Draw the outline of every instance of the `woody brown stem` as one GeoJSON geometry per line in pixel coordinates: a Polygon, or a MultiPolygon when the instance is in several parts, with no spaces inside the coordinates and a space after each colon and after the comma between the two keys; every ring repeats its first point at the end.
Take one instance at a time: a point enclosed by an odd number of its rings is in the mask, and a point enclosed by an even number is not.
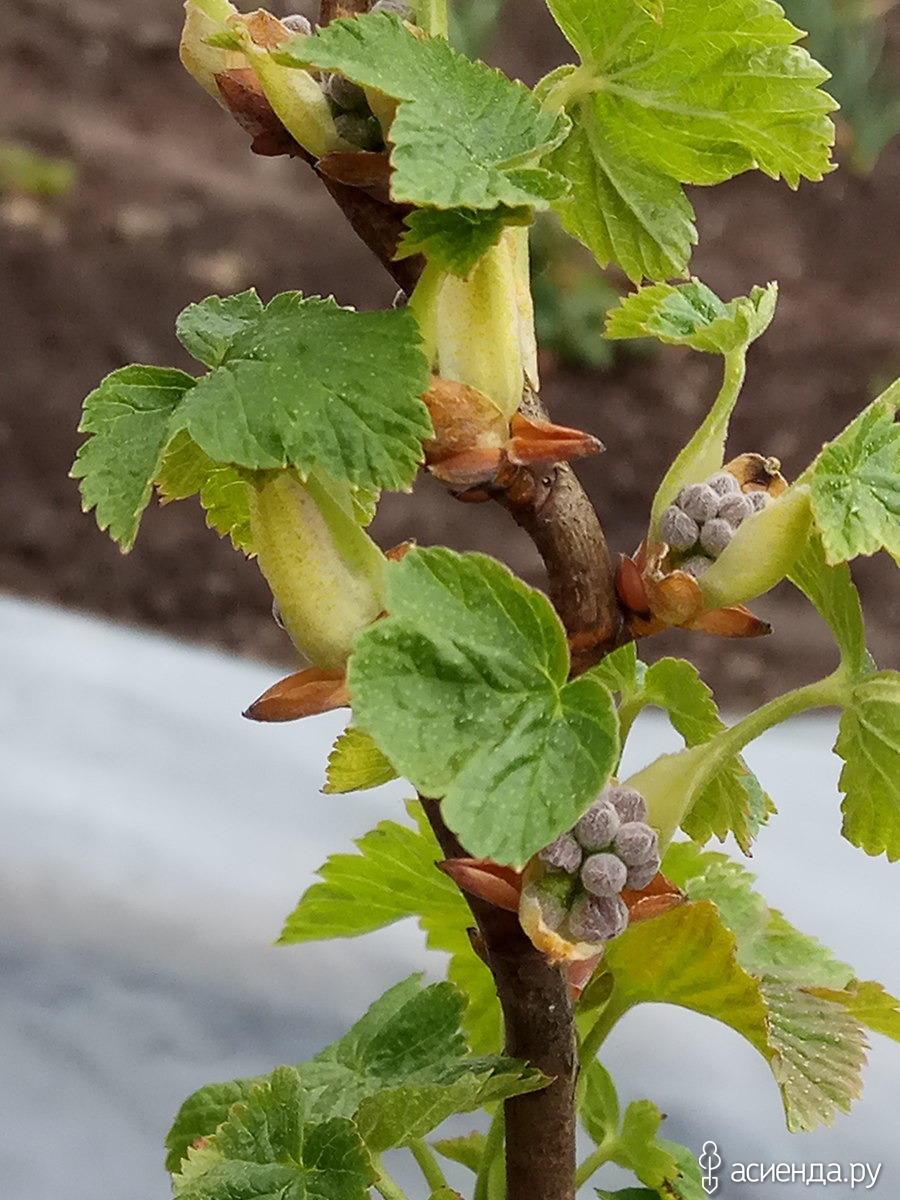
{"type": "MultiPolygon", "coordinates": [[[[504,1016],[506,1055],[527,1061],[553,1081],[543,1090],[505,1100],[506,1158],[507,1200],[573,1200],[575,1165],[575,1086],[577,1067],[573,1012],[567,982],[560,968],[551,967],[523,932],[516,914],[464,893],[479,929],[504,1016]]],[[[465,850],[443,821],[438,800],[421,797],[424,810],[446,858],[466,857],[465,850]]]]}
{"type": "MultiPolygon", "coordinates": [[[[503,1012],[506,1053],[539,1068],[551,1081],[545,1089],[505,1100],[507,1200],[575,1200],[575,1085],[577,1073],[574,1018],[567,981],[559,967],[552,967],[524,934],[516,914],[467,896],[479,930],[503,1012]]],[[[620,643],[623,633],[610,558],[598,516],[570,467],[560,464],[545,470],[512,466],[491,493],[530,536],[546,564],[550,597],[566,629],[572,649],[572,675],[582,672],[620,643]]],[[[318,172],[355,231],[405,292],[410,295],[424,264],[420,257],[395,262],[393,257],[407,210],[318,172]]],[[[422,799],[426,813],[446,858],[469,857],[444,822],[438,801],[422,799]]],[[[346,11],[365,11],[365,0],[322,0],[322,24],[346,11]]],[[[523,411],[530,416],[543,416],[537,398],[529,393],[523,399],[523,411]]],[[[285,153],[276,137],[268,153],[285,153]]],[[[299,147],[286,151],[309,159],[299,147]]]]}

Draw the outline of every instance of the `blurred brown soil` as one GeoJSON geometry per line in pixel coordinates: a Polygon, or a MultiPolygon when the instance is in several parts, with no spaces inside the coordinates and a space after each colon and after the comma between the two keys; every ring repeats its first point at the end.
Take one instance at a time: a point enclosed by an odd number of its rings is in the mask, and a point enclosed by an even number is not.
{"type": "MultiPolygon", "coordinates": [[[[66,477],[79,439],[76,429],[82,397],[111,369],[135,361],[192,367],[173,335],[174,318],[183,306],[212,292],[228,293],[254,284],[265,298],[288,288],[335,294],[341,302],[370,308],[390,303],[394,287],[335,215],[331,202],[302,163],[253,157],[240,130],[182,72],[175,53],[180,19],[178,0],[149,5],[137,0],[12,0],[4,9],[2,138],[20,140],[75,161],[79,183],[61,202],[7,196],[0,209],[4,383],[0,411],[0,588],[279,661],[290,661],[290,648],[270,617],[270,601],[256,570],[207,529],[193,502],[148,511],[135,551],[125,559],[80,509],[76,485],[66,477]]],[[[883,385],[900,372],[900,140],[866,179],[842,170],[795,193],[764,178],[749,175],[712,191],[695,190],[701,240],[693,270],[726,299],[775,278],[782,296],[773,328],[751,353],[748,383],[734,422],[732,448],[778,455],[790,477],[883,385]]],[[[545,365],[543,394],[555,418],[592,429],[606,442],[608,452],[580,469],[616,551],[633,549],[641,537],[651,496],[666,465],[700,419],[718,387],[716,360],[667,348],[651,358],[632,359],[605,375],[545,365]]],[[[833,655],[820,626],[785,585],[755,606],[777,626],[770,639],[741,644],[677,632],[655,640],[647,652],[691,654],[725,702],[737,708],[821,672],[833,655]]],[[[458,505],[425,478],[412,497],[388,497],[374,527],[385,546],[410,537],[496,553],[539,584],[541,575],[529,543],[493,505],[458,505]]],[[[522,0],[494,59],[530,82],[567,55],[538,0],[522,0]]],[[[896,639],[898,585],[883,557],[858,568],[876,658],[884,665],[900,665],[896,639]]]]}

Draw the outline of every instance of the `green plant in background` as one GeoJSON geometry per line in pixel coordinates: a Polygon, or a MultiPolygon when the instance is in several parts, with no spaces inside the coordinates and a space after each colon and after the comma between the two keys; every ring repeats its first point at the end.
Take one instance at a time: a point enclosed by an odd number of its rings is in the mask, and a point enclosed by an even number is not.
{"type": "Polygon", "coordinates": [[[23,193],[29,195],[54,197],[65,194],[73,185],[76,174],[74,165],[66,160],[48,157],[27,145],[16,143],[1,143],[0,148],[0,193],[23,193]]]}
{"type": "Polygon", "coordinates": [[[827,1124],[859,1094],[866,1028],[900,1039],[900,1003],[770,909],[741,865],[708,846],[732,834],[745,854],[774,808],[740,755],[762,732],[806,709],[839,707],[843,836],[868,854],[900,858],[900,673],[875,669],[847,563],[882,549],[900,560],[900,382],[872,403],[791,483],[765,453],[725,454],[729,420],[743,386],[748,348],[771,323],[778,292],[773,283],[725,303],[688,272],[696,232],[685,184],[712,185],[753,168],[794,186],[829,172],[834,102],[822,88],[828,74],[797,43],[801,35],[771,0],[548,0],[577,57],[530,90],[450,48],[442,0],[324,3],[319,24],[236,11],[226,0],[188,0],[182,61],[249,133],[256,152],[305,158],[402,290],[393,309],[368,314],[291,291],[263,303],[255,292],[202,299],[179,316],[176,329],[198,372],[134,365],[113,372],[86,398],[75,474],[100,526],[128,550],[155,488],[165,500],[198,494],[210,524],[258,563],[302,661],[250,707],[248,717],[279,722],[349,705],[352,717],[327,758],[325,791],[338,794],[405,777],[418,798],[329,860],[284,923],[283,944],[359,935],[414,915],[430,947],[448,954],[448,982],[425,987],[417,976],[393,986],[345,1036],[307,1062],[199,1089],[185,1102],[166,1141],[175,1194],[184,1200],[403,1197],[383,1163],[386,1150],[408,1149],[431,1200],[453,1200],[441,1159],[469,1168],[474,1200],[567,1200],[610,1161],[637,1177],[619,1200],[705,1195],[694,1154],[659,1135],[664,1116],[649,1098],[621,1107],[601,1057],[608,1032],[637,1003],[676,1003],[731,1026],[768,1062],[792,1130],[827,1124]],[[658,486],[641,547],[614,569],[600,521],[567,462],[600,448],[592,435],[551,424],[541,409],[526,227],[550,209],[602,266],[613,264],[635,287],[608,315],[608,341],[655,340],[722,357],[722,388],[658,486]],[[642,664],[637,643],[671,626],[735,637],[769,632],[745,604],[788,577],[833,630],[837,667],[726,726],[697,670],[683,658],[642,664]],[[365,532],[383,490],[407,491],[424,468],[455,498],[502,505],[533,540],[547,567],[549,599],[488,556],[404,545],[384,553],[365,532]],[[685,745],[620,780],[619,761],[637,714],[648,705],[665,710],[685,745]],[[451,1139],[431,1138],[447,1116],[485,1109],[490,1131],[451,1139]],[[596,1145],[576,1163],[576,1118],[596,1145]]]}

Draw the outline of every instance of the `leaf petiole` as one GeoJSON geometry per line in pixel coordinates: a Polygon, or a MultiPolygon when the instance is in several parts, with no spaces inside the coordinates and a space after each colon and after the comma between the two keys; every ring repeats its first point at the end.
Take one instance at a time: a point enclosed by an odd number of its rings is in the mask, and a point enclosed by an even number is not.
{"type": "Polygon", "coordinates": [[[450,1186],[433,1152],[422,1137],[413,1139],[409,1142],[408,1147],[416,1161],[432,1191],[450,1186]]]}
{"type": "Polygon", "coordinates": [[[502,1105],[498,1105],[493,1117],[485,1145],[481,1164],[476,1180],[473,1196],[473,1200],[491,1200],[492,1192],[491,1183],[494,1164],[500,1157],[503,1151],[505,1126],[504,1117],[504,1111],[502,1105]]]}

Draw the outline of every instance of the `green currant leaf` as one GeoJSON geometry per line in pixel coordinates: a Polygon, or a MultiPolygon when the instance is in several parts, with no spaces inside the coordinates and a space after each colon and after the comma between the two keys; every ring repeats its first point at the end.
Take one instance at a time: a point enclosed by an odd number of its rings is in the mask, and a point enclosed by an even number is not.
{"type": "Polygon", "coordinates": [[[332,938],[357,936],[414,915],[418,918],[429,948],[450,954],[449,977],[469,999],[462,1023],[471,1047],[478,1053],[494,1052],[500,1045],[500,1011],[490,971],[473,950],[465,930],[472,917],[458,888],[434,866],[443,855],[418,805],[411,802],[408,809],[418,824],[418,830],[386,820],[356,842],[359,854],[332,855],[318,871],[321,879],[308,889],[286,921],[279,942],[287,944],[332,938]]]}
{"type": "Polygon", "coordinates": [[[584,1070],[584,1091],[579,1107],[579,1115],[586,1131],[598,1146],[608,1137],[618,1131],[620,1116],[618,1096],[615,1086],[609,1073],[596,1057],[588,1063],[584,1070]]]}
{"type": "MultiPolygon", "coordinates": [[[[732,832],[741,848],[747,854],[753,839],[773,808],[770,801],[740,756],[736,756],[709,781],[694,801],[681,827],[695,840],[702,843],[715,835],[720,841],[732,832]]],[[[656,706],[666,711],[675,729],[682,736],[687,747],[702,745],[726,727],[719,716],[711,691],[700,677],[695,667],[683,659],[663,658],[646,670],[641,689],[623,705],[622,717],[630,722],[639,710],[646,706],[656,706]]]]}
{"type": "Polygon", "coordinates": [[[413,550],[400,562],[387,566],[387,618],[358,634],[347,674],[356,725],[368,731],[399,772],[423,794],[442,799],[443,817],[471,854],[518,866],[575,823],[608,779],[618,754],[618,723],[609,691],[588,673],[568,684],[569,654],[564,631],[547,598],[518,580],[505,566],[485,556],[434,548],[413,550]]]}
{"type": "Polygon", "coordinates": [[[582,95],[591,95],[596,125],[605,131],[621,155],[648,163],[683,183],[715,184],[754,167],[795,187],[801,178],[820,179],[829,169],[834,130],[828,115],[837,105],[820,87],[829,74],[795,43],[803,36],[772,0],[724,0],[712,6],[705,0],[671,0],[658,20],[635,9],[634,0],[609,0],[601,6],[590,0],[548,0],[551,11],[584,63],[582,95]]]}
{"type": "Polygon", "coordinates": [[[766,331],[773,317],[777,298],[777,284],[771,283],[764,288],[754,287],[749,296],[736,298],[726,304],[698,279],[680,285],[658,284],[644,287],[624,298],[618,307],[610,310],[607,319],[607,338],[620,339],[655,337],[664,343],[684,345],[705,352],[724,354],[748,345],[766,331]]]}
{"type": "Polygon", "coordinates": [[[851,577],[849,567],[844,563],[831,566],[827,563],[821,533],[812,529],[805,547],[789,573],[790,582],[808,597],[830,628],[840,649],[842,663],[855,679],[875,669],[866,647],[866,639],[859,596],[851,577]]]}
{"type": "Polygon", "coordinates": [[[326,772],[326,783],[322,790],[327,794],[339,794],[376,787],[397,778],[396,772],[369,735],[351,726],[344,730],[337,739],[329,756],[326,772]]]}
{"type": "Polygon", "coordinates": [[[236,467],[215,463],[185,432],[177,434],[165,451],[155,480],[163,502],[184,499],[197,494],[206,513],[207,524],[221,535],[228,535],[234,546],[249,555],[253,553],[248,492],[248,484],[236,467]]]}
{"type": "Polygon", "coordinates": [[[233,1105],[222,1123],[209,1133],[205,1146],[189,1149],[173,1182],[174,1194],[182,1200],[264,1200],[275,1195],[298,1200],[325,1195],[331,1200],[364,1200],[377,1176],[353,1123],[341,1117],[314,1124],[307,1124],[306,1098],[300,1073],[292,1067],[280,1067],[267,1079],[251,1085],[245,1099],[233,1105]]]}
{"type": "Polygon", "coordinates": [[[755,167],[796,187],[801,176],[818,180],[830,168],[829,151],[835,133],[828,115],[837,105],[818,87],[829,74],[794,43],[803,35],[784,19],[783,9],[768,0],[730,0],[710,6],[705,0],[676,0],[665,6],[657,0],[616,0],[600,5],[591,0],[549,0],[550,11],[583,60],[580,68],[557,69],[536,88],[547,107],[563,109],[574,121],[574,133],[546,164],[568,176],[573,190],[556,205],[567,228],[590,247],[601,263],[617,262],[634,282],[684,275],[696,237],[692,208],[680,185],[686,183],[713,184],[755,167]]]}
{"type": "Polygon", "coordinates": [[[679,183],[669,175],[644,162],[624,156],[596,122],[591,99],[575,103],[569,111],[574,129],[562,145],[547,158],[547,165],[569,179],[571,191],[553,204],[566,230],[588,247],[602,267],[615,262],[635,284],[644,278],[663,279],[685,274],[697,237],[693,208],[679,183]]]}
{"type": "Polygon", "coordinates": [[[598,665],[592,669],[592,675],[607,687],[611,692],[620,694],[624,701],[635,695],[642,688],[647,668],[637,657],[635,642],[630,642],[604,657],[598,665]]]}
{"type": "MultiPolygon", "coordinates": [[[[343,1037],[296,1070],[301,1086],[306,1120],[312,1122],[336,1118],[351,1121],[369,1149],[379,1152],[425,1135],[454,1112],[473,1111],[488,1103],[543,1087],[547,1081],[541,1073],[516,1060],[497,1056],[475,1057],[469,1054],[460,1025],[465,999],[449,982],[422,988],[420,976],[414,976],[390,988],[343,1037]]],[[[167,1139],[171,1162],[179,1163],[197,1137],[206,1137],[225,1119],[236,1095],[244,1100],[286,1068],[280,1068],[270,1076],[202,1088],[185,1102],[167,1139]]]]}
{"type": "Polygon", "coordinates": [[[196,381],[180,370],[134,365],[114,371],[86,398],[79,431],[92,435],[79,449],[71,475],[80,480],[84,511],[96,508],[97,523],[126,551],[132,548],[143,511],[149,502],[166,445],[170,439],[170,423],[174,412],[196,381]]]}
{"type": "MultiPolygon", "coordinates": [[[[255,469],[296,468],[303,476],[318,467],[332,479],[367,488],[407,488],[411,483],[422,457],[421,440],[431,434],[431,423],[420,397],[428,385],[428,363],[421,349],[415,318],[405,309],[365,313],[339,307],[331,300],[304,297],[294,292],[278,295],[251,321],[242,322],[226,345],[219,343],[220,363],[197,382],[173,418],[172,433],[184,429],[214,461],[255,469]]],[[[200,315],[194,312],[190,327],[196,330],[200,315]]]]}
{"type": "Polygon", "coordinates": [[[392,164],[391,195],[397,201],[445,209],[528,205],[543,208],[565,190],[565,179],[537,165],[540,157],[563,139],[569,127],[565,116],[544,112],[529,90],[496,70],[457,54],[443,38],[418,39],[395,14],[381,12],[360,18],[333,22],[312,37],[297,39],[274,54],[280,63],[339,71],[349,79],[401,101],[389,131],[392,164]]]}
{"type": "Polygon", "coordinates": [[[839,783],[844,792],[842,836],[871,855],[885,853],[891,862],[900,858],[900,672],[883,671],[864,678],[854,686],[848,697],[841,720],[835,751],[844,761],[839,783]]]}
{"type": "Polygon", "coordinates": [[[812,989],[817,996],[840,1004],[857,1020],[873,1031],[900,1042],[900,1000],[886,992],[881,984],[873,981],[852,980],[843,991],[830,988],[818,988],[812,989]]]}
{"type": "Polygon", "coordinates": [[[763,978],[761,986],[768,1016],[772,1072],[781,1090],[789,1131],[808,1132],[823,1124],[831,1124],[837,1111],[848,1112],[853,1099],[858,1098],[862,1089],[861,1068],[865,1061],[866,1041],[858,1022],[839,1005],[775,978],[763,978]]]}
{"type": "Polygon", "coordinates": [[[662,870],[686,892],[691,901],[714,902],[724,923],[736,936],[738,963],[757,980],[766,1009],[768,1049],[763,1051],[781,1090],[789,1129],[802,1132],[833,1121],[836,1111],[846,1111],[861,1089],[860,1069],[865,1059],[865,1043],[860,1025],[840,1002],[815,992],[821,987],[845,990],[852,981],[852,969],[837,961],[823,945],[793,928],[777,910],[772,910],[750,886],[753,876],[721,855],[702,852],[690,843],[670,846],[662,870]]]}
{"type": "Polygon", "coordinates": [[[725,854],[702,850],[694,842],[680,842],[669,846],[662,869],[669,879],[684,891],[692,901],[709,900],[715,904],[725,925],[736,936],[738,962],[754,975],[776,974],[804,986],[811,985],[841,989],[853,979],[853,968],[836,960],[831,952],[814,938],[799,931],[789,924],[778,910],[770,908],[763,897],[753,889],[754,876],[742,865],[732,861],[725,854]]]}
{"type": "Polygon", "coordinates": [[[765,1010],[757,980],[737,963],[735,936],[725,928],[713,903],[705,900],[679,906],[653,919],[635,924],[607,945],[604,962],[614,978],[618,997],[627,1008],[642,1002],[672,1003],[709,1016],[728,1024],[764,1054],[768,1054],[765,1010]]]}
{"type": "Polygon", "coordinates": [[[350,1032],[307,1065],[305,1077],[312,1082],[312,1113],[352,1116],[367,1146],[378,1152],[425,1135],[453,1113],[474,1111],[484,1104],[545,1086],[545,1076],[516,1060],[497,1057],[476,1058],[469,1055],[461,1026],[465,1000],[457,988],[444,982],[407,995],[399,1006],[392,1000],[389,1011],[381,1010],[376,1017],[371,1010],[350,1032]]]}
{"type": "Polygon", "coordinates": [[[407,230],[402,235],[395,258],[400,259],[419,253],[425,254],[429,261],[458,276],[466,278],[486,251],[498,241],[503,230],[508,225],[530,225],[533,211],[525,205],[513,208],[503,205],[492,209],[456,208],[445,210],[434,208],[416,209],[406,217],[407,230]]]}
{"type": "Polygon", "coordinates": [[[264,311],[264,306],[254,288],[245,292],[225,297],[211,296],[184,309],[176,320],[176,334],[187,351],[198,361],[213,369],[224,362],[236,337],[255,325],[264,311]]]}
{"type": "Polygon", "coordinates": [[[432,1143],[433,1148],[444,1157],[460,1164],[477,1175],[482,1163],[486,1145],[486,1135],[479,1131],[473,1131],[466,1135],[436,1141],[432,1143]]]}
{"type": "Polygon", "coordinates": [[[893,419],[900,400],[900,381],[896,382],[822,451],[810,469],[814,518],[822,534],[827,563],[832,564],[846,561],[860,555],[870,555],[883,548],[900,563],[900,428],[893,419]]]}
{"type": "Polygon", "coordinates": [[[613,1153],[613,1160],[623,1167],[633,1171],[641,1182],[657,1189],[658,1193],[664,1195],[678,1179],[681,1173],[678,1163],[656,1137],[664,1115],[650,1099],[630,1102],[625,1111],[616,1149],[613,1153]]]}

